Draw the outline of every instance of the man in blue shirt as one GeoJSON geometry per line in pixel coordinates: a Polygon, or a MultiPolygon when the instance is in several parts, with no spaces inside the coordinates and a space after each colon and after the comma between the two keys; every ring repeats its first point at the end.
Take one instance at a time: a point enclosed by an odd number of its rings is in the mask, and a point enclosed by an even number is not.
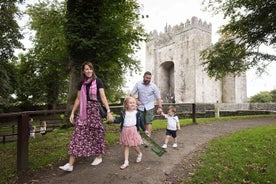
{"type": "Polygon", "coordinates": [[[136,96],[134,95],[138,94],[137,101],[138,109],[141,113],[141,117],[144,122],[149,135],[151,135],[152,124],[154,112],[154,104],[156,99],[157,101],[158,107],[157,111],[158,115],[162,113],[162,102],[159,90],[157,86],[153,83],[151,81],[151,77],[152,77],[151,73],[149,71],[145,72],[143,77],[143,81],[137,82],[130,94],[132,96],[136,96]]]}

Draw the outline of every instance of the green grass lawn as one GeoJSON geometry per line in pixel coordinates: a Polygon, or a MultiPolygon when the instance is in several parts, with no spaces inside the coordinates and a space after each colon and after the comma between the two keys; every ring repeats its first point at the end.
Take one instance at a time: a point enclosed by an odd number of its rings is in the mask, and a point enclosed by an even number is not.
{"type": "Polygon", "coordinates": [[[201,163],[196,168],[196,173],[191,173],[192,177],[190,181],[184,181],[183,184],[206,183],[220,183],[227,184],[240,183],[261,184],[270,183],[268,184],[276,183],[276,125],[271,125],[267,126],[259,127],[240,131],[223,138],[217,138],[211,141],[207,146],[207,148],[203,154],[198,158],[196,158],[198,163],[201,163]]]}
{"type": "MultiPolygon", "coordinates": [[[[219,155],[218,158],[223,158],[220,154],[225,153],[225,157],[221,163],[222,160],[218,161],[213,161],[213,166],[206,166],[209,168],[209,172],[212,172],[214,167],[218,164],[223,166],[227,163],[233,164],[244,158],[248,154],[249,158],[254,156],[260,160],[265,162],[269,159],[273,160],[267,165],[255,165],[258,163],[252,162],[247,162],[238,166],[240,175],[236,175],[230,178],[233,183],[240,183],[238,181],[245,181],[251,180],[246,173],[248,172],[242,172],[245,168],[253,170],[255,169],[260,170],[265,170],[264,174],[267,176],[265,181],[271,180],[270,181],[276,183],[276,181],[271,179],[274,175],[270,172],[272,165],[275,173],[275,147],[267,146],[271,144],[276,146],[275,135],[275,125],[268,129],[274,130],[274,136],[272,131],[264,133],[267,128],[260,129],[256,129],[254,134],[248,133],[244,133],[250,137],[242,138],[243,133],[238,133],[234,141],[228,141],[225,137],[225,141],[219,142],[221,145],[216,142],[213,149],[210,145],[210,154],[219,155]],[[232,150],[234,144],[239,145],[239,149],[232,150]],[[248,148],[243,145],[246,143],[251,144],[248,148]],[[258,154],[252,156],[253,152],[257,152],[258,154]],[[227,149],[221,151],[221,147],[227,149]],[[230,152],[234,153],[226,155],[226,153],[230,152]],[[230,157],[230,156],[238,155],[238,157],[230,157]],[[240,148],[242,152],[237,152],[240,148]],[[258,146],[254,145],[258,142],[258,146]],[[266,146],[265,148],[259,146],[266,146]],[[270,155],[266,153],[272,153],[270,155]],[[264,153],[261,152],[262,149],[264,153]]],[[[35,139],[29,139],[29,172],[33,172],[68,158],[67,152],[69,144],[72,128],[67,129],[57,129],[49,133],[44,136],[37,134],[35,139]]],[[[9,181],[15,180],[17,175],[16,170],[16,142],[0,145],[0,183],[6,183],[9,181]]],[[[106,139],[107,145],[111,145],[118,141],[120,128],[118,124],[106,125],[106,139]]],[[[247,116],[239,117],[234,117],[208,118],[198,118],[196,123],[201,123],[225,121],[236,119],[260,117],[265,117],[263,116],[247,116]]],[[[166,120],[155,120],[153,126],[153,130],[166,129],[166,120]]],[[[226,164],[226,167],[217,167],[221,169],[215,176],[219,178],[224,176],[223,171],[226,170],[235,170],[226,164]]],[[[180,121],[181,127],[192,123],[192,119],[181,119],[180,121]]],[[[194,175],[195,179],[200,178],[194,181],[201,181],[201,172],[194,175]]],[[[207,172],[207,169],[202,173],[207,175],[206,178],[211,178],[207,172]]],[[[223,179],[218,183],[222,183],[229,180],[223,179]]],[[[203,183],[209,183],[207,179],[203,183]]],[[[200,183],[202,182],[190,182],[193,183],[200,183]]],[[[254,181],[254,183],[263,183],[254,181]]],[[[200,159],[204,160],[204,156],[200,159]]]]}

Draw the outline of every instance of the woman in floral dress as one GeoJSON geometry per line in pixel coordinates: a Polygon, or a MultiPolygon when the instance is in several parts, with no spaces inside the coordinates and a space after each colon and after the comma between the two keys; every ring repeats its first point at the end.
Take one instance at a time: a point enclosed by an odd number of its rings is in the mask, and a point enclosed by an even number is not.
{"type": "Polygon", "coordinates": [[[82,79],[78,86],[78,92],[71,113],[70,117],[70,121],[74,126],[74,130],[72,134],[71,140],[68,152],[70,156],[69,158],[69,162],[63,166],[58,167],[65,171],[73,171],[73,165],[77,157],[85,157],[96,156],[95,160],[90,164],[96,166],[102,162],[102,155],[105,151],[105,133],[102,118],[100,114],[99,107],[101,102],[107,110],[107,118],[108,120],[113,118],[110,112],[110,109],[105,95],[104,86],[102,80],[96,77],[93,66],[91,62],[85,62],[82,66],[82,79]],[[75,119],[74,117],[77,109],[79,109],[79,114],[75,119]]]}

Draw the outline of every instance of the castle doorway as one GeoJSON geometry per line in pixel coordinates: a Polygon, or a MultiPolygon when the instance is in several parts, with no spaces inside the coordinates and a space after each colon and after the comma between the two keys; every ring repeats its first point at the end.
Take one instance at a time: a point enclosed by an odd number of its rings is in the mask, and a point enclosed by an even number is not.
{"type": "Polygon", "coordinates": [[[160,66],[159,85],[161,96],[162,100],[166,103],[174,103],[175,101],[175,92],[174,94],[175,88],[175,78],[174,69],[174,65],[173,61],[164,61],[160,66]]]}

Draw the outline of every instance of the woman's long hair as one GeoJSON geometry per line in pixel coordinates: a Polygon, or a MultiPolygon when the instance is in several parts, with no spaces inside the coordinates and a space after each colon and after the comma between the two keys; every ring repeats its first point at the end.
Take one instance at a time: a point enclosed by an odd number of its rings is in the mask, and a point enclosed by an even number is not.
{"type": "Polygon", "coordinates": [[[93,72],[92,75],[92,81],[96,79],[97,77],[95,73],[95,71],[92,63],[88,61],[87,61],[83,63],[81,67],[81,80],[83,83],[86,79],[86,77],[84,73],[84,69],[85,65],[88,65],[93,72]]]}

